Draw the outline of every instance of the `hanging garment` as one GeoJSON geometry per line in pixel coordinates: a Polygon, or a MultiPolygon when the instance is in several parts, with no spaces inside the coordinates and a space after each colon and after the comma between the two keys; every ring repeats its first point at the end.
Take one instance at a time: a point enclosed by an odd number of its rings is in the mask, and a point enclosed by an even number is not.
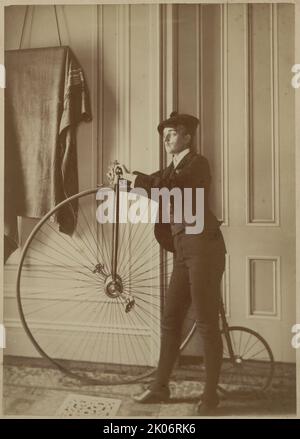
{"type": "MultiPolygon", "coordinates": [[[[82,70],[70,48],[66,47],[43,48],[5,51],[5,61],[7,78],[5,94],[5,240],[7,247],[6,259],[17,246],[17,216],[39,218],[64,199],[78,192],[78,176],[76,142],[76,127],[81,120],[90,121],[91,115],[88,91],[82,70]]],[[[70,205],[56,218],[60,231],[72,235],[76,225],[77,213],[77,205],[73,203],[72,209],[70,205]]]]}

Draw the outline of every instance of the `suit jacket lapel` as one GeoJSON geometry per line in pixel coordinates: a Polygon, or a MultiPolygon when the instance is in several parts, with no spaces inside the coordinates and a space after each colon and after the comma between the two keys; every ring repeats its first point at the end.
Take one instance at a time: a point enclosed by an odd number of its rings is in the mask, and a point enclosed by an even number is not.
{"type": "Polygon", "coordinates": [[[169,165],[169,166],[164,169],[162,177],[164,178],[164,179],[169,177],[171,174],[173,170],[174,172],[174,167],[173,160],[169,165]]]}
{"type": "Polygon", "coordinates": [[[174,166],[173,161],[163,170],[163,174],[162,177],[165,178],[169,178],[172,174],[178,170],[182,169],[191,159],[195,154],[194,152],[190,151],[186,156],[185,155],[174,170],[174,166]]]}
{"type": "Polygon", "coordinates": [[[185,155],[181,161],[179,163],[175,169],[175,171],[182,169],[191,159],[194,155],[195,153],[191,151],[189,153],[185,155]]]}

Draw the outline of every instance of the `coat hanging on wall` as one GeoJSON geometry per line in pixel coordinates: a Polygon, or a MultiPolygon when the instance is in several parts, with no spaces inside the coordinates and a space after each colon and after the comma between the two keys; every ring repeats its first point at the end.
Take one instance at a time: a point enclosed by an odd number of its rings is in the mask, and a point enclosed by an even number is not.
{"type": "MultiPolygon", "coordinates": [[[[70,48],[65,46],[42,48],[5,51],[5,61],[7,77],[5,96],[5,260],[18,247],[17,224],[17,216],[40,218],[61,201],[78,191],[78,176],[76,142],[76,127],[81,120],[91,121],[90,105],[87,87],[83,71],[70,48]]],[[[56,219],[62,232],[72,235],[76,225],[77,207],[74,203],[71,210],[70,206],[56,219]]]]}

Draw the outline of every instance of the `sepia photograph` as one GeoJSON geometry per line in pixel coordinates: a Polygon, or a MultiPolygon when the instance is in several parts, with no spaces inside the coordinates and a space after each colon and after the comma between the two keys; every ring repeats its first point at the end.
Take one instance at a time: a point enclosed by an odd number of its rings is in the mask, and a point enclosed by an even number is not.
{"type": "MultiPolygon", "coordinates": [[[[296,60],[296,5],[292,3],[133,2],[76,4],[61,1],[54,4],[8,4],[4,6],[4,61],[0,69],[0,84],[3,94],[3,237],[3,286],[0,340],[2,355],[2,413],[4,417],[53,418],[214,418],[297,418],[297,350],[300,346],[300,312],[297,300],[297,200],[298,162],[297,141],[296,93],[300,85],[300,59],[296,60]]],[[[113,423],[107,433],[121,433],[113,423]]]]}

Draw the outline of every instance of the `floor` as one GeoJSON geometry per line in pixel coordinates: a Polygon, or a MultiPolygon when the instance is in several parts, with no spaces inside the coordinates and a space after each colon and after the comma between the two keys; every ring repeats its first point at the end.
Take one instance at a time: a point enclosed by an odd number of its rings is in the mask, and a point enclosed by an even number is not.
{"type": "MultiPolygon", "coordinates": [[[[56,415],[56,411],[68,395],[73,394],[110,398],[121,400],[116,416],[125,418],[134,417],[159,418],[168,417],[180,418],[196,416],[195,407],[203,389],[203,384],[190,375],[174,374],[170,383],[172,399],[168,403],[160,404],[138,404],[131,399],[131,395],[143,389],[142,384],[132,384],[113,386],[85,386],[76,380],[68,377],[57,370],[32,361],[14,357],[5,360],[4,371],[4,415],[11,416],[51,417],[56,415]]],[[[246,392],[234,390],[226,396],[221,395],[221,403],[216,412],[216,417],[245,417],[249,416],[258,417],[294,417],[296,412],[296,388],[295,365],[289,364],[277,364],[271,387],[268,391],[261,395],[254,387],[246,392]]]]}

